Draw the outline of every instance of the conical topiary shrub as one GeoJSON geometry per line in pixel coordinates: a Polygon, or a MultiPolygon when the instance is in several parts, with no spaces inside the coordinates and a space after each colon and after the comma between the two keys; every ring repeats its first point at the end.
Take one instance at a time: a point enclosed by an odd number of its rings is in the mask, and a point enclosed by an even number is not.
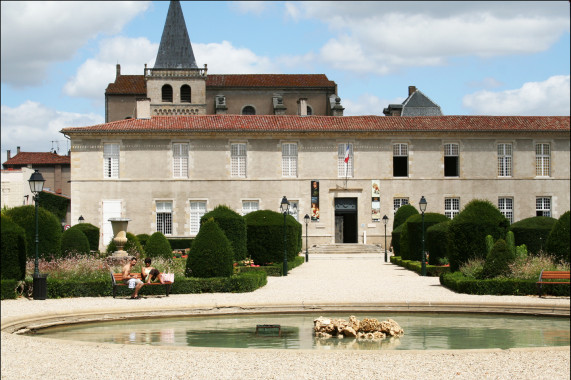
{"type": "Polygon", "coordinates": [[[154,258],[161,257],[167,259],[172,258],[172,249],[168,240],[161,232],[154,232],[148,239],[144,248],[146,256],[154,258]]]}
{"type": "Polygon", "coordinates": [[[233,273],[234,254],[230,242],[222,230],[214,220],[210,219],[202,224],[199,232],[195,238],[192,245],[191,250],[187,259],[185,275],[188,277],[199,277],[203,278],[214,277],[230,277],[233,273]]]}
{"type": "Polygon", "coordinates": [[[74,228],[70,228],[63,232],[62,236],[61,251],[63,256],[68,256],[76,254],[85,255],[90,253],[90,246],[89,241],[87,237],[80,229],[74,228]]]}
{"type": "Polygon", "coordinates": [[[211,211],[205,214],[201,219],[201,223],[213,218],[218,225],[223,231],[231,243],[234,254],[234,260],[239,261],[248,257],[247,244],[247,235],[246,223],[243,217],[227,206],[223,205],[219,205],[211,211]]]}
{"type": "Polygon", "coordinates": [[[494,245],[491,251],[486,257],[485,263],[483,268],[482,275],[485,278],[492,278],[508,274],[510,270],[509,265],[511,263],[515,260],[515,255],[509,248],[505,240],[499,239],[494,245]]]}

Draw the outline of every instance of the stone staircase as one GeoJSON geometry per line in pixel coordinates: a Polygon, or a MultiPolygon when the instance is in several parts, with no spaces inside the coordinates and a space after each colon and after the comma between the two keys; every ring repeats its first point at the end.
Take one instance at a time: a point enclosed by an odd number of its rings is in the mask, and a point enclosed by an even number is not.
{"type": "Polygon", "coordinates": [[[323,244],[309,247],[308,252],[310,254],[380,254],[385,252],[380,245],[358,244],[323,244]]]}

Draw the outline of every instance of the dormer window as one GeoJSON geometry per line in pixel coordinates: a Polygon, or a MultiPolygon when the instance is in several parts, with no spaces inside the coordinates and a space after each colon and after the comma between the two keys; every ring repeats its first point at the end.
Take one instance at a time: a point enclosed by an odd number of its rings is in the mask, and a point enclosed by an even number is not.
{"type": "Polygon", "coordinates": [[[180,89],[181,102],[185,102],[190,103],[191,101],[191,89],[189,85],[182,85],[180,89]]]}
{"type": "Polygon", "coordinates": [[[173,90],[171,86],[167,84],[162,86],[162,101],[165,102],[173,102],[173,90]]]}
{"type": "Polygon", "coordinates": [[[256,113],[256,112],[253,106],[245,106],[242,110],[242,115],[255,115],[256,113]]]}

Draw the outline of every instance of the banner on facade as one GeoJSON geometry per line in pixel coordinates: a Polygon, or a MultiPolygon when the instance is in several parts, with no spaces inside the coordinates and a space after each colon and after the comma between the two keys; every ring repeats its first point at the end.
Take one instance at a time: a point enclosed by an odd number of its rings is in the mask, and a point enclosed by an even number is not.
{"type": "Polygon", "coordinates": [[[380,180],[372,180],[372,221],[374,222],[378,222],[381,220],[380,203],[380,180]]]}
{"type": "Polygon", "coordinates": [[[319,181],[315,180],[311,180],[311,220],[314,221],[319,221],[319,181]]]}

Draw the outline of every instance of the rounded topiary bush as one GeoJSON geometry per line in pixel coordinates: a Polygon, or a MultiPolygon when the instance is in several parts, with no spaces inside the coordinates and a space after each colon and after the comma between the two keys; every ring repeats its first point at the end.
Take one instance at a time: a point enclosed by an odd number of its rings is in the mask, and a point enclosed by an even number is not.
{"type": "Polygon", "coordinates": [[[87,237],[80,229],[74,228],[70,228],[63,232],[62,237],[62,242],[61,251],[63,256],[67,256],[75,254],[85,255],[90,253],[90,245],[87,237]]]}
{"type": "Polygon", "coordinates": [[[405,224],[401,224],[391,232],[391,243],[393,250],[393,252],[395,256],[399,256],[402,258],[401,254],[400,241],[404,225],[405,224]]]}
{"type": "Polygon", "coordinates": [[[485,258],[486,252],[485,239],[487,235],[490,235],[496,240],[504,238],[509,224],[508,220],[489,200],[480,200],[476,199],[469,202],[466,206],[450,223],[449,228],[448,251],[451,271],[457,271],[461,265],[471,259],[485,258]]]}
{"type": "Polygon", "coordinates": [[[1,239],[0,243],[1,247],[1,254],[0,258],[1,262],[0,269],[0,278],[3,280],[7,279],[22,280],[25,278],[26,264],[26,234],[23,228],[22,228],[12,221],[6,216],[2,214],[1,219],[1,239]]]}
{"type": "Polygon", "coordinates": [[[231,242],[234,254],[234,260],[239,261],[248,257],[247,244],[247,234],[246,223],[243,217],[227,206],[223,205],[219,205],[211,211],[202,216],[201,220],[201,224],[212,218],[224,232],[226,236],[231,242]]]}
{"type": "MultiPolygon", "coordinates": [[[[259,210],[248,214],[244,217],[247,225],[247,243],[248,251],[255,264],[261,265],[271,263],[278,263],[283,262],[284,256],[284,218],[283,214],[269,210],[259,210]]],[[[287,234],[286,255],[288,261],[292,261],[299,254],[301,225],[290,214],[286,218],[286,228],[287,234]]]]}
{"type": "Polygon", "coordinates": [[[398,208],[394,216],[393,225],[393,230],[394,230],[404,223],[410,216],[414,215],[419,214],[419,213],[415,207],[409,204],[402,206],[398,208]]]}
{"type": "MultiPolygon", "coordinates": [[[[60,222],[56,216],[50,212],[44,209],[40,206],[38,209],[39,253],[39,257],[47,259],[56,258],[60,258],[60,252],[62,232],[62,228],[60,222]]],[[[35,206],[29,205],[11,208],[5,211],[5,215],[11,219],[15,223],[24,229],[27,242],[26,247],[26,255],[28,259],[35,258],[35,236],[36,232],[35,227],[35,206]]]]}
{"type": "Polygon", "coordinates": [[[69,229],[77,229],[85,234],[89,242],[89,247],[90,251],[98,251],[99,249],[100,229],[97,227],[89,223],[81,223],[73,226],[69,229]]]}
{"type": "MultiPolygon", "coordinates": [[[[131,233],[126,232],[127,242],[123,248],[124,252],[125,250],[129,256],[134,256],[138,258],[143,257],[145,253],[143,248],[135,235],[131,233]]],[[[115,242],[111,240],[107,247],[106,252],[110,255],[117,250],[115,242]]]]}
{"type": "MultiPolygon", "coordinates": [[[[401,247],[401,255],[404,259],[405,255],[407,260],[422,261],[422,234],[423,230],[422,219],[423,219],[422,214],[416,214],[409,217],[403,225],[404,225],[400,243],[401,247]]],[[[425,250],[427,250],[426,237],[426,231],[429,227],[448,220],[448,218],[444,215],[436,213],[424,213],[425,250]]]]}
{"type": "Polygon", "coordinates": [[[146,243],[145,248],[145,254],[149,257],[155,258],[160,257],[167,259],[172,258],[172,249],[170,244],[167,238],[160,232],[154,232],[149,238],[146,243]]]}
{"type": "Polygon", "coordinates": [[[142,246],[145,247],[147,242],[150,237],[150,235],[148,234],[137,234],[136,236],[142,246]]]}
{"type": "Polygon", "coordinates": [[[212,277],[230,277],[233,273],[234,254],[230,242],[222,230],[214,220],[210,219],[202,224],[199,232],[194,239],[186,264],[185,276],[190,277],[199,277],[203,278],[212,277]]]}
{"type": "Polygon", "coordinates": [[[557,260],[561,260],[568,263],[570,262],[570,212],[568,211],[561,216],[553,226],[548,238],[546,246],[547,252],[553,255],[557,260]]]}
{"type": "Polygon", "coordinates": [[[440,265],[440,259],[448,258],[447,248],[448,250],[448,231],[450,220],[447,220],[430,226],[426,230],[426,235],[425,242],[426,248],[429,252],[429,265],[440,265]]]}
{"type": "Polygon", "coordinates": [[[525,244],[527,247],[529,252],[536,254],[540,252],[540,250],[545,250],[547,239],[557,219],[543,216],[537,216],[524,219],[514,223],[509,226],[509,230],[513,232],[515,240],[515,245],[520,245],[525,244]]]}
{"type": "Polygon", "coordinates": [[[487,254],[482,272],[482,277],[487,278],[493,278],[502,275],[506,275],[510,272],[509,264],[515,260],[515,256],[503,239],[499,239],[494,245],[491,251],[487,254]]]}

